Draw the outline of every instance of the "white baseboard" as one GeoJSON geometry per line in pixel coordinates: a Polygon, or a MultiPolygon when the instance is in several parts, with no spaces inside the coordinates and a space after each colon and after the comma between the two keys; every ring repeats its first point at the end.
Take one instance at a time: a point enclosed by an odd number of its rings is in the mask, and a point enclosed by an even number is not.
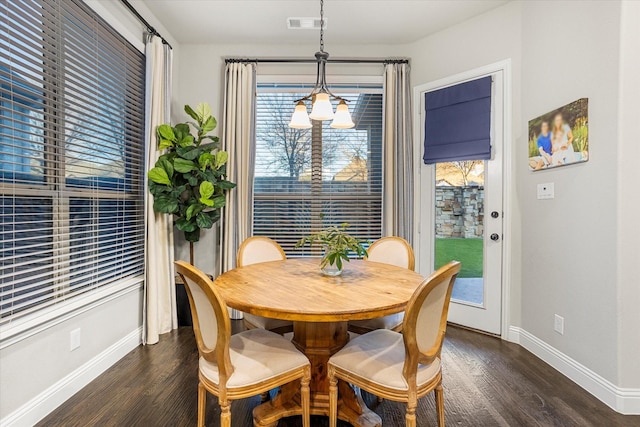
{"type": "Polygon", "coordinates": [[[0,427],[13,427],[32,426],[50,413],[131,351],[141,344],[142,327],[139,327],[95,357],[44,391],[4,418],[0,420],[0,427]]]}
{"type": "Polygon", "coordinates": [[[517,343],[544,361],[617,412],[627,415],[640,415],[640,389],[620,388],[598,374],[559,351],[530,333],[518,327],[510,326],[507,339],[512,342],[517,343]]]}

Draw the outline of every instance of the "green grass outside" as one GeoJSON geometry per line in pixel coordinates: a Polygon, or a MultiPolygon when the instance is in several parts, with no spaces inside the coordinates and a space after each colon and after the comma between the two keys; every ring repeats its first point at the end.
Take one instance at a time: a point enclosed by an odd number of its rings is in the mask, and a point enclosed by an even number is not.
{"type": "Polygon", "coordinates": [[[465,278],[483,277],[483,239],[471,238],[467,239],[459,238],[436,238],[436,254],[435,258],[436,269],[452,260],[456,260],[462,262],[461,269],[458,277],[465,278]]]}

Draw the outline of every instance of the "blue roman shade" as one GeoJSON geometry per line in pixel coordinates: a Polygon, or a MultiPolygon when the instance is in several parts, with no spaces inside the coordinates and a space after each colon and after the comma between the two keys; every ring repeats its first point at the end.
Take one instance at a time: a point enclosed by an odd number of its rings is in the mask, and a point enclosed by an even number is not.
{"type": "Polygon", "coordinates": [[[483,78],[425,93],[425,135],[423,159],[426,165],[442,162],[491,159],[490,129],[491,125],[491,91],[492,77],[488,76],[483,78]]]}

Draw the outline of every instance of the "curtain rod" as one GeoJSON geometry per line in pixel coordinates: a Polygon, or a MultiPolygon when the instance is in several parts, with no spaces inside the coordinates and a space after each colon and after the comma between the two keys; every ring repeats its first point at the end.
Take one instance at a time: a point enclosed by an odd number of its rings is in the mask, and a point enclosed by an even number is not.
{"type": "Polygon", "coordinates": [[[154,35],[160,38],[165,45],[169,46],[172,50],[172,47],[170,43],[152,26],[149,23],[145,18],[141,16],[139,12],[130,4],[128,0],[120,0],[122,4],[124,4],[127,8],[142,24],[146,26],[148,32],[152,35],[154,35]]]}
{"type": "MultiPolygon", "coordinates": [[[[225,63],[301,63],[317,63],[317,60],[313,59],[287,58],[225,58],[225,63]]],[[[410,60],[406,59],[327,59],[329,63],[360,64],[408,64],[410,60]]]]}

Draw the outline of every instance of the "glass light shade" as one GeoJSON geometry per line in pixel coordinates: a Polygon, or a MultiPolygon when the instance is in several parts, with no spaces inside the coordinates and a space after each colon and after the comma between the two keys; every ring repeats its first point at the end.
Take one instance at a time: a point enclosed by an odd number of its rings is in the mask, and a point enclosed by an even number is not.
{"type": "Polygon", "coordinates": [[[290,122],[289,127],[297,129],[308,129],[312,127],[307,110],[306,106],[303,101],[299,101],[296,106],[290,122]]]}
{"type": "Polygon", "coordinates": [[[325,120],[333,119],[334,115],[332,106],[329,97],[328,93],[317,93],[314,97],[311,114],[310,113],[309,118],[322,121],[325,120]]]}
{"type": "Polygon", "coordinates": [[[333,120],[330,126],[337,129],[349,129],[354,127],[355,125],[351,117],[348,106],[344,100],[341,100],[336,109],[335,115],[333,120]]]}

